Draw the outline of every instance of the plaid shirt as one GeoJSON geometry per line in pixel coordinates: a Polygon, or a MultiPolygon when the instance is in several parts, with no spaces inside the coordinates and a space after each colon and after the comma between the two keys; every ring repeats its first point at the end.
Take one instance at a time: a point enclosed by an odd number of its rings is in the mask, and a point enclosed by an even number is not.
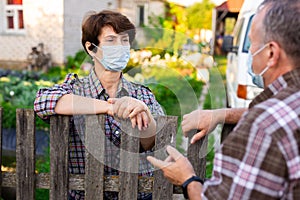
{"type": "MultiPolygon", "coordinates": [[[[72,93],[77,95],[104,100],[106,101],[109,97],[96,75],[94,70],[91,70],[89,76],[79,79],[76,74],[68,74],[65,80],[61,85],[57,84],[50,88],[43,88],[38,91],[34,104],[34,109],[38,116],[46,121],[52,115],[56,114],[54,110],[57,102],[61,96],[72,93]]],[[[85,149],[82,135],[84,134],[84,116],[80,115],[81,116],[73,116],[70,121],[69,152],[69,172],[75,174],[83,174],[85,169],[85,149]]],[[[120,124],[111,115],[106,115],[105,124],[105,134],[106,138],[105,143],[105,147],[106,151],[105,160],[106,165],[103,172],[107,175],[119,175],[117,170],[119,162],[120,132],[120,124]]],[[[148,106],[153,115],[164,115],[162,108],[156,100],[154,96],[147,87],[127,81],[121,74],[120,82],[118,86],[117,97],[128,96],[141,100],[148,106]]],[[[153,168],[151,164],[146,160],[146,156],[152,151],[148,151],[140,154],[140,162],[139,175],[144,176],[152,176],[153,168]]],[[[72,191],[71,196],[75,197],[71,199],[83,199],[84,192],[72,191]]],[[[108,199],[117,199],[117,194],[106,192],[105,195],[108,199]]],[[[142,199],[148,195],[139,193],[138,197],[142,199]]]]}
{"type": "Polygon", "coordinates": [[[276,80],[258,96],[252,102],[247,113],[246,112],[233,131],[226,139],[219,150],[215,155],[213,176],[209,181],[205,182],[203,189],[203,199],[296,199],[300,199],[300,67],[280,77],[276,80]]]}

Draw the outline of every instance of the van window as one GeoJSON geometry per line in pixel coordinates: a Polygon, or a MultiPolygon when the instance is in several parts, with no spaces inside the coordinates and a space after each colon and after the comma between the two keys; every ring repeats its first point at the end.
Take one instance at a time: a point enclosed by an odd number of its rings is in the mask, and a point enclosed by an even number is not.
{"type": "Polygon", "coordinates": [[[250,42],[248,34],[249,34],[250,29],[253,17],[255,16],[253,14],[249,19],[249,21],[246,32],[246,36],[244,42],[242,50],[242,52],[247,53],[248,53],[248,51],[250,47],[250,42]]]}
{"type": "Polygon", "coordinates": [[[234,37],[233,46],[238,47],[239,47],[240,43],[241,33],[242,33],[242,29],[244,22],[244,18],[243,18],[239,20],[238,19],[237,25],[234,31],[235,32],[234,37]]]}

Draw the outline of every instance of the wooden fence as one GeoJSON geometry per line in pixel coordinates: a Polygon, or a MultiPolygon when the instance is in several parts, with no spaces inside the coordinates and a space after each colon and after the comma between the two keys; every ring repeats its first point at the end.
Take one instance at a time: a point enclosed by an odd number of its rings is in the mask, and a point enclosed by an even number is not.
{"type": "MultiPolygon", "coordinates": [[[[104,148],[104,137],[98,137],[102,134],[91,134],[94,133],[103,133],[103,126],[99,128],[99,124],[104,124],[104,116],[100,115],[87,116],[86,121],[86,129],[85,140],[85,146],[95,144],[100,148],[91,152],[86,148],[85,174],[72,174],[68,173],[68,158],[69,116],[57,116],[51,117],[50,124],[50,173],[36,173],[35,168],[35,112],[31,109],[17,109],[16,115],[16,173],[0,171],[0,197],[1,195],[1,187],[16,187],[16,194],[17,200],[35,200],[35,188],[40,188],[49,189],[50,200],[58,200],[67,199],[69,189],[80,190],[85,190],[85,199],[90,200],[103,199],[103,191],[114,191],[119,192],[119,199],[132,200],[137,198],[137,192],[152,192],[153,200],[166,199],[172,199],[173,194],[178,194],[182,192],[180,187],[174,186],[167,181],[160,170],[155,170],[153,177],[139,177],[137,173],[120,172],[119,176],[104,176],[104,167],[103,162],[99,162],[98,156],[103,156],[104,148]],[[99,120],[100,123],[95,123],[99,120]]],[[[127,128],[134,135],[122,134],[120,152],[120,166],[123,166],[137,169],[139,164],[138,154],[139,150],[139,138],[134,136],[138,131],[132,130],[129,120],[127,128]],[[137,153],[135,156],[127,156],[126,151],[137,153]]],[[[173,116],[161,116],[157,118],[157,132],[156,136],[155,149],[164,149],[168,143],[175,147],[177,127],[177,117],[173,116]]],[[[206,150],[207,138],[205,138],[194,145],[189,145],[187,155],[195,169],[197,175],[203,178],[205,177],[206,158],[202,152],[206,150]]],[[[3,109],[0,107],[0,165],[2,162],[2,117],[3,109]]],[[[159,158],[165,157],[161,151],[155,151],[154,155],[159,158]]]]}

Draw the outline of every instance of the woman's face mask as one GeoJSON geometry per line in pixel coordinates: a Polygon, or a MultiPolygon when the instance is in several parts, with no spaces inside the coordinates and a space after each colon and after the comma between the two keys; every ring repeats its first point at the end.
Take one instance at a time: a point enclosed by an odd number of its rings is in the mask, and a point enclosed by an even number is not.
{"type": "Polygon", "coordinates": [[[92,43],[92,45],[101,50],[103,55],[102,59],[95,55],[94,56],[97,61],[101,63],[104,68],[110,71],[120,72],[121,71],[126,67],[130,57],[130,46],[128,45],[125,46],[121,45],[107,46],[103,46],[99,47],[92,43]]]}
{"type": "Polygon", "coordinates": [[[264,84],[263,75],[269,68],[269,66],[266,66],[264,70],[261,73],[257,74],[254,73],[252,67],[253,57],[261,52],[268,44],[265,44],[265,45],[252,54],[251,54],[250,50],[248,54],[248,59],[247,63],[248,67],[248,72],[252,79],[253,84],[254,84],[260,88],[264,88],[264,84]]]}

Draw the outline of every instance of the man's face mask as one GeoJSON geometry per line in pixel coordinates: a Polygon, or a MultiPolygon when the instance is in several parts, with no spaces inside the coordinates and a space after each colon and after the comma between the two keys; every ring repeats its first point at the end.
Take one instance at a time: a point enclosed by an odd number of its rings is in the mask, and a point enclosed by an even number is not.
{"type": "Polygon", "coordinates": [[[99,47],[92,43],[92,45],[101,50],[103,55],[102,59],[101,59],[95,55],[94,56],[97,60],[97,61],[101,63],[104,68],[110,71],[114,71],[119,72],[123,70],[126,67],[130,57],[130,47],[129,45],[123,46],[124,45],[108,46],[103,46],[99,47]]]}
{"type": "Polygon", "coordinates": [[[253,84],[254,84],[260,88],[264,88],[264,84],[263,75],[269,68],[269,66],[266,66],[264,70],[261,73],[257,74],[254,73],[252,67],[253,58],[254,56],[259,54],[264,48],[268,46],[268,44],[265,44],[265,45],[252,54],[251,54],[250,50],[248,54],[248,59],[247,63],[248,67],[248,72],[252,79],[253,84]]]}

